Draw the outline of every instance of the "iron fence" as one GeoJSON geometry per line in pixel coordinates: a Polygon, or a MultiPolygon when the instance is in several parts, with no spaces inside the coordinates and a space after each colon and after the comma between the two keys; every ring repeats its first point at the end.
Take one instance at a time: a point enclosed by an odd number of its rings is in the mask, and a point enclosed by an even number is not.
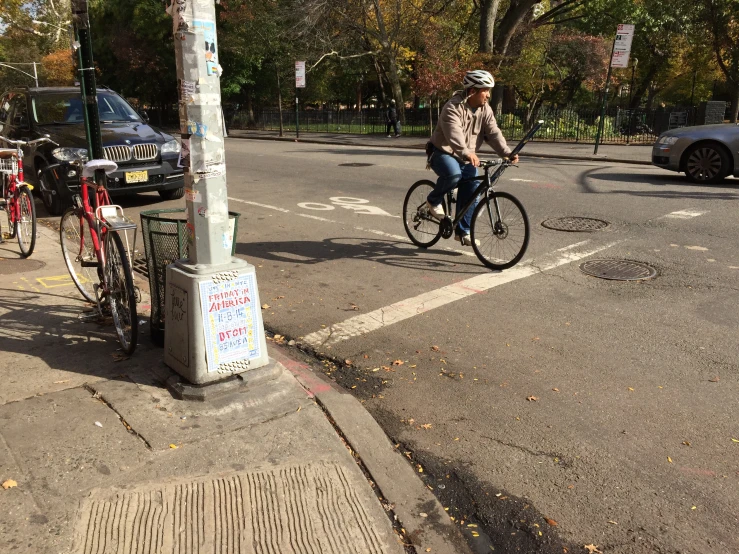
{"type": "MultiPolygon", "coordinates": [[[[522,108],[500,114],[497,118],[498,123],[507,139],[516,140],[521,139],[533,121],[542,119],[546,122],[534,140],[557,142],[594,143],[600,119],[600,110],[547,107],[543,107],[534,114],[522,108]]],[[[632,110],[617,108],[607,109],[604,119],[602,142],[610,143],[651,144],[659,134],[669,129],[696,124],[696,110],[692,108],[673,107],[665,108],[632,110]]],[[[361,110],[337,109],[307,109],[300,112],[298,121],[301,131],[346,134],[384,134],[388,132],[383,109],[366,108],[361,110]]],[[[248,128],[273,131],[279,130],[280,116],[277,109],[264,109],[255,113],[256,121],[249,123],[246,112],[226,108],[226,119],[229,128],[236,129],[248,128]]],[[[405,122],[402,127],[402,134],[414,136],[429,136],[438,119],[437,108],[430,109],[405,109],[405,122]]],[[[283,110],[282,115],[283,131],[295,133],[295,111],[283,110]]]]}

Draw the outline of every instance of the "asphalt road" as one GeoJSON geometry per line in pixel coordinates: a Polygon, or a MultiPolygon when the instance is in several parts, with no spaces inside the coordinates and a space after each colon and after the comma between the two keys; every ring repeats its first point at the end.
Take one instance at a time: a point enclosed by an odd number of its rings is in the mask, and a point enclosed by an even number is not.
{"type": "MultiPolygon", "coordinates": [[[[227,144],[230,208],[241,213],[236,254],[256,265],[266,327],[316,354],[322,369],[359,398],[413,463],[481,552],[579,552],[591,544],[604,553],[739,552],[739,419],[737,415],[739,364],[739,243],[736,232],[739,180],[719,186],[693,186],[681,176],[645,166],[528,158],[505,174],[501,188],[522,199],[533,227],[530,247],[521,264],[500,274],[486,270],[469,249],[444,239],[429,251],[416,248],[406,238],[400,214],[405,193],[414,180],[433,178],[420,151],[228,139],[227,144]],[[584,275],[578,265],[594,258],[643,261],[657,269],[658,277],[644,281],[610,281],[584,275]],[[592,233],[559,232],[541,226],[543,220],[566,216],[597,218],[609,222],[607,229],[592,233]]],[[[182,201],[159,203],[153,194],[124,203],[130,215],[144,208],[182,205],[182,201]]]]}

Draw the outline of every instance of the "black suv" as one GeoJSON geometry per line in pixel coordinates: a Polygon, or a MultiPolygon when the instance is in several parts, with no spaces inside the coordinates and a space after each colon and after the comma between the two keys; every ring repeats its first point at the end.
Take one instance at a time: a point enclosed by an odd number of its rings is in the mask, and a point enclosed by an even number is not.
{"type": "MultiPolygon", "coordinates": [[[[24,167],[27,179],[39,185],[37,189],[47,210],[53,215],[58,215],[71,201],[72,196],[79,188],[79,171],[68,163],[73,160],[88,157],[81,92],[78,88],[69,87],[19,88],[6,92],[0,99],[0,146],[9,146],[2,138],[30,140],[48,135],[59,147],[46,142],[36,148],[24,150],[24,167]]],[[[106,158],[116,162],[120,169],[108,177],[108,188],[111,196],[156,191],[166,200],[181,198],[184,194],[184,180],[183,169],[178,167],[180,145],[173,137],[150,126],[146,117],[139,114],[118,94],[106,88],[100,88],[97,93],[103,146],[106,158]]]]}

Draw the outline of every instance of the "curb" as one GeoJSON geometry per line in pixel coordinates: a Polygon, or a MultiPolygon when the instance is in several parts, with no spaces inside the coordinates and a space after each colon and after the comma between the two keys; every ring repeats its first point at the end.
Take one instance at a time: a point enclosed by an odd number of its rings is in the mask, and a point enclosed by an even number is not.
{"type": "MultiPolygon", "coordinates": [[[[422,146],[397,144],[392,146],[373,144],[362,145],[349,142],[330,140],[309,139],[282,137],[264,136],[246,136],[230,135],[226,138],[232,138],[246,140],[257,140],[291,142],[300,142],[308,144],[324,144],[342,146],[349,146],[396,149],[424,150],[422,146]]],[[[613,163],[619,163],[652,166],[651,161],[635,160],[619,158],[610,158],[606,156],[582,156],[562,154],[528,153],[522,151],[519,155],[523,157],[558,159],[588,161],[601,161],[613,163]]]]}
{"type": "Polygon", "coordinates": [[[272,346],[270,354],[272,358],[282,364],[325,411],[340,435],[357,455],[377,487],[378,492],[391,507],[397,521],[404,530],[409,547],[419,554],[430,552],[437,554],[472,554],[469,546],[438,500],[417,476],[413,468],[395,447],[379,425],[359,401],[350,394],[337,389],[326,379],[312,370],[308,365],[290,358],[280,347],[272,346]]]}

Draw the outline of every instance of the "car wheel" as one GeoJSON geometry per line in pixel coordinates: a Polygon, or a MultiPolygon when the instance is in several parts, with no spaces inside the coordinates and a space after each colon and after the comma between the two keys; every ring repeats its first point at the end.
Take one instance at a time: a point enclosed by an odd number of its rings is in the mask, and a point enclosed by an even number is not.
{"type": "Polygon", "coordinates": [[[62,207],[61,198],[55,186],[49,178],[47,173],[42,168],[38,172],[38,176],[39,192],[44,205],[49,214],[54,216],[62,214],[62,207]]]}
{"type": "Polygon", "coordinates": [[[721,182],[728,174],[730,169],[730,159],[724,148],[713,144],[696,144],[689,149],[686,153],[685,170],[688,180],[695,183],[712,184],[721,182]]]}
{"type": "Polygon", "coordinates": [[[173,200],[182,198],[184,195],[184,187],[180,187],[175,189],[163,190],[158,191],[161,198],[165,200],[173,200]]]}

